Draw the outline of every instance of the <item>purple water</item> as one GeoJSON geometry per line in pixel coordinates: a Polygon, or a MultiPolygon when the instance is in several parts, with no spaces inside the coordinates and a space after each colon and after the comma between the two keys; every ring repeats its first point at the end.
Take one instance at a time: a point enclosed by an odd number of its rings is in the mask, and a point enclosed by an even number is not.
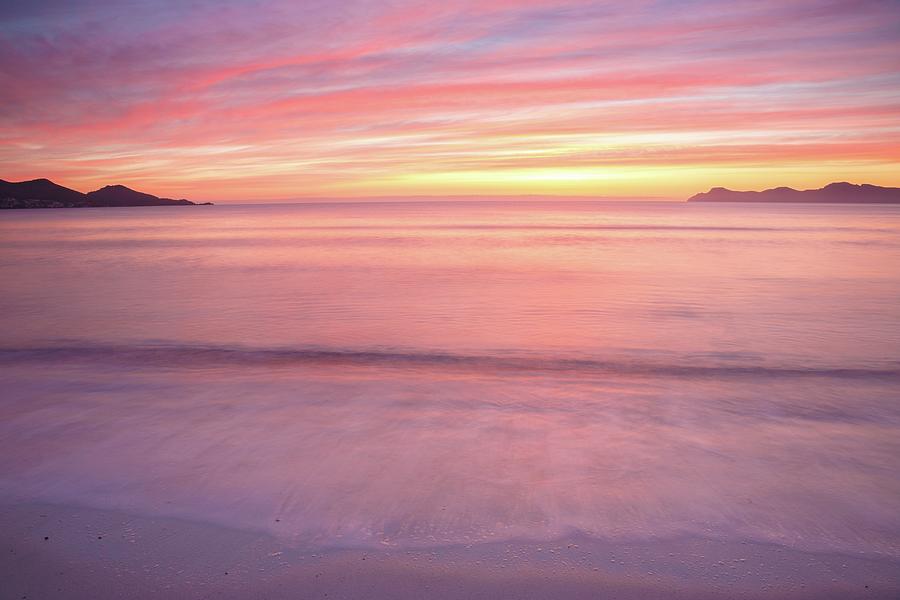
{"type": "Polygon", "coordinates": [[[900,207],[883,206],[726,206],[644,202],[450,203],[434,202],[7,211],[0,218],[0,500],[35,500],[179,517],[273,533],[290,543],[318,547],[407,547],[582,535],[614,540],[644,540],[680,536],[773,542],[794,548],[900,556],[900,207]]]}

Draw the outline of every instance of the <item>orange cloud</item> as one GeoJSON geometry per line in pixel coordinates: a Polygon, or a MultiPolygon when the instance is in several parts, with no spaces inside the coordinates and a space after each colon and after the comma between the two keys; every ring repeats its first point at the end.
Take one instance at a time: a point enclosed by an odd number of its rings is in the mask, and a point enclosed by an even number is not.
{"type": "Polygon", "coordinates": [[[104,0],[92,0],[77,13],[23,6],[4,17],[0,42],[0,176],[11,180],[46,176],[83,190],[112,180],[168,195],[240,200],[332,195],[483,193],[681,195],[715,185],[756,182],[752,187],[799,183],[818,185],[836,178],[898,185],[900,50],[900,9],[894,3],[820,1],[733,3],[699,0],[675,4],[531,0],[527,2],[455,0],[443,3],[355,1],[330,4],[271,0],[260,5],[161,2],[129,8],[104,0]]]}

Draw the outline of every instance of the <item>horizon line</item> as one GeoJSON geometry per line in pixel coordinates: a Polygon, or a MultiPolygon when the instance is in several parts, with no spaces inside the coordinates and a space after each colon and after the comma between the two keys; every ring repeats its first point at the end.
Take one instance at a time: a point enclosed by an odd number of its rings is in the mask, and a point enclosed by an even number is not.
{"type": "Polygon", "coordinates": [[[467,195],[453,194],[446,195],[428,194],[426,195],[378,195],[356,196],[302,196],[290,198],[276,199],[257,198],[253,199],[228,199],[200,198],[196,201],[210,201],[223,204],[298,204],[326,202],[345,202],[349,203],[360,202],[413,202],[417,201],[450,202],[458,201],[463,202],[494,201],[534,201],[553,200],[590,202],[591,201],[620,201],[624,202],[639,201],[650,201],[677,202],[686,200],[679,197],[667,196],[628,196],[616,195],[605,196],[537,194],[517,195],[512,194],[496,195],[466,194],[467,195]]]}

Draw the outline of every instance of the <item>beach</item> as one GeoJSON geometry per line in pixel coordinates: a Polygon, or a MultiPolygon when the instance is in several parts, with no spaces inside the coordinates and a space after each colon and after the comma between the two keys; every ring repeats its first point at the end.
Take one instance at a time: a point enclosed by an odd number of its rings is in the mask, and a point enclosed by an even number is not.
{"type": "Polygon", "coordinates": [[[48,505],[25,504],[3,507],[4,552],[0,567],[4,582],[4,598],[264,598],[281,599],[304,598],[548,598],[745,598],[894,598],[899,584],[897,561],[850,555],[797,552],[777,545],[719,542],[706,539],[664,539],[634,543],[605,543],[583,537],[535,542],[489,543],[477,546],[425,547],[409,550],[376,549],[360,550],[285,547],[276,537],[182,520],[136,517],[122,513],[48,505]]]}

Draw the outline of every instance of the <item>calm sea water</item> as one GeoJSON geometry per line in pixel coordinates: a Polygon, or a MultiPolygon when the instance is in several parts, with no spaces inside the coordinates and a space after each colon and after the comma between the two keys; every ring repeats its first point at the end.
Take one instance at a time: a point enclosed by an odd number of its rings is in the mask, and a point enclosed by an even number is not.
{"type": "Polygon", "coordinates": [[[768,541],[803,549],[900,554],[900,206],[698,205],[675,203],[441,203],[437,202],[6,211],[0,217],[0,499],[56,502],[194,519],[273,533],[299,545],[395,547],[583,535],[622,540],[691,535],[730,540],[768,541]]]}

